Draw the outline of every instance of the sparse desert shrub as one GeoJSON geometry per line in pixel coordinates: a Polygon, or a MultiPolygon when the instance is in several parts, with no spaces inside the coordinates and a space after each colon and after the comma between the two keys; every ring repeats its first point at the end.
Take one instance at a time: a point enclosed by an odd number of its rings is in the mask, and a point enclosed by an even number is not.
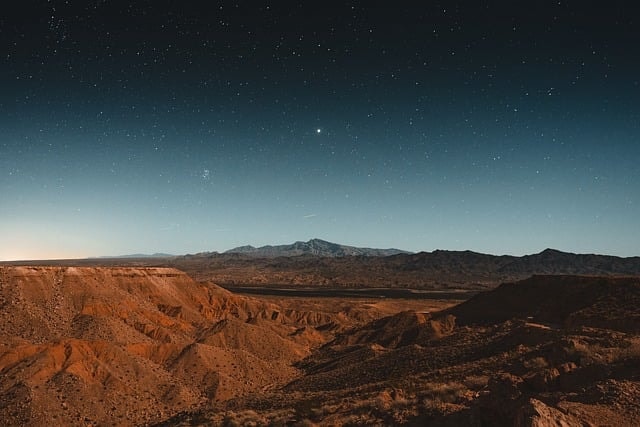
{"type": "Polygon", "coordinates": [[[336,405],[325,405],[327,406],[323,406],[322,409],[323,415],[328,415],[336,413],[339,407],[336,405]]]}
{"type": "Polygon", "coordinates": [[[482,389],[486,387],[488,383],[489,377],[485,375],[483,376],[468,376],[464,381],[464,385],[471,390],[477,391],[482,389]]]}
{"type": "Polygon", "coordinates": [[[469,390],[464,384],[457,382],[451,382],[447,383],[431,383],[427,385],[427,389],[422,391],[421,396],[424,400],[426,406],[430,401],[440,403],[454,403],[459,401],[465,397],[468,394],[469,390]]]}
{"type": "Polygon", "coordinates": [[[298,420],[315,420],[319,421],[323,414],[322,410],[315,399],[306,399],[300,401],[296,403],[294,410],[295,410],[295,418],[298,420]]]}
{"type": "Polygon", "coordinates": [[[401,396],[397,396],[394,399],[392,403],[392,407],[395,409],[403,408],[410,405],[412,402],[412,400],[405,398],[407,397],[401,396]]]}
{"type": "Polygon", "coordinates": [[[375,419],[369,414],[355,414],[347,417],[342,420],[344,427],[368,425],[375,425],[374,423],[375,419]]]}
{"type": "Polygon", "coordinates": [[[294,424],[295,427],[315,427],[316,425],[315,423],[307,419],[304,419],[299,421],[294,424]]]}
{"type": "Polygon", "coordinates": [[[224,416],[222,424],[225,427],[241,427],[239,426],[254,427],[268,425],[268,421],[264,418],[259,415],[253,410],[247,410],[240,413],[236,413],[232,411],[227,412],[224,416]]]}
{"type": "Polygon", "coordinates": [[[222,426],[225,427],[239,427],[240,425],[239,421],[237,419],[237,415],[232,411],[230,411],[225,414],[222,422],[222,426]]]}
{"type": "Polygon", "coordinates": [[[618,358],[621,360],[626,359],[640,359],[640,339],[634,338],[629,342],[627,347],[619,349],[619,354],[618,358]]]}

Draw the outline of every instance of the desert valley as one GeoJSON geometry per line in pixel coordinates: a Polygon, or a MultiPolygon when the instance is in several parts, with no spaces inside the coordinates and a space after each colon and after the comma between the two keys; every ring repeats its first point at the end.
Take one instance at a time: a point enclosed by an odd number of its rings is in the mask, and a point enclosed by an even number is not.
{"type": "Polygon", "coordinates": [[[640,426],[640,54],[640,22],[634,2],[550,1],[546,2],[196,1],[4,1],[0,22],[0,427],[346,426],[535,427],[640,426]]]}
{"type": "Polygon", "coordinates": [[[208,254],[159,258],[127,258],[3,263],[0,267],[0,417],[3,425],[432,425],[511,425],[524,426],[633,425],[640,417],[640,265],[639,259],[567,254],[550,250],[528,257],[497,257],[467,252],[348,254],[337,245],[315,240],[301,244],[300,253],[208,254]],[[341,249],[339,253],[309,253],[320,245],[341,249]]]}

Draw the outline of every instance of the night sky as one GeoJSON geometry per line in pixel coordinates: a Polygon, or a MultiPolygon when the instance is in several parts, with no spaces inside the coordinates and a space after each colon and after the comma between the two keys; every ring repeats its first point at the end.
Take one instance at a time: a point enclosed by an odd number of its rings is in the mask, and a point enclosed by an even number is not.
{"type": "Polygon", "coordinates": [[[628,2],[539,1],[397,2],[358,1],[330,2],[186,2],[151,0],[130,2],[98,1],[19,1],[3,5],[0,22],[0,259],[58,258],[161,252],[178,254],[225,250],[238,245],[282,244],[315,237],[356,246],[395,247],[413,251],[443,249],[519,255],[550,247],[575,252],[640,256],[640,19],[628,2]]]}

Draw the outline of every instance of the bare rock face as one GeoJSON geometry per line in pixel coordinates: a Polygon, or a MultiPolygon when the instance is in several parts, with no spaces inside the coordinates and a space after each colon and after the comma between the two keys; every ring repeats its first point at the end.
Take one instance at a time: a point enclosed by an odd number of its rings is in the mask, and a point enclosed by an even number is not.
{"type": "Polygon", "coordinates": [[[514,427],[580,427],[584,424],[574,417],[563,413],[557,409],[548,406],[539,400],[533,398],[520,408],[515,418],[514,427]]]}

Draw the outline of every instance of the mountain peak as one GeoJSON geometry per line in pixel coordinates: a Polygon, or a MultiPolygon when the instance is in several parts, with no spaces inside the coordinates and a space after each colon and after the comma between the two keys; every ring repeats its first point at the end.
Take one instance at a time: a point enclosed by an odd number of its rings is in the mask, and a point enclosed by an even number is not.
{"type": "Polygon", "coordinates": [[[555,249],[551,248],[547,248],[543,250],[543,251],[536,255],[545,256],[554,256],[565,255],[568,253],[555,249]]]}
{"type": "Polygon", "coordinates": [[[318,238],[314,238],[305,242],[301,241],[297,241],[291,244],[274,246],[269,245],[256,248],[250,245],[242,246],[226,251],[226,253],[239,253],[246,254],[257,257],[264,257],[269,258],[273,257],[309,255],[324,257],[365,256],[389,256],[408,252],[397,249],[385,249],[365,248],[343,245],[327,241],[318,238]]]}

